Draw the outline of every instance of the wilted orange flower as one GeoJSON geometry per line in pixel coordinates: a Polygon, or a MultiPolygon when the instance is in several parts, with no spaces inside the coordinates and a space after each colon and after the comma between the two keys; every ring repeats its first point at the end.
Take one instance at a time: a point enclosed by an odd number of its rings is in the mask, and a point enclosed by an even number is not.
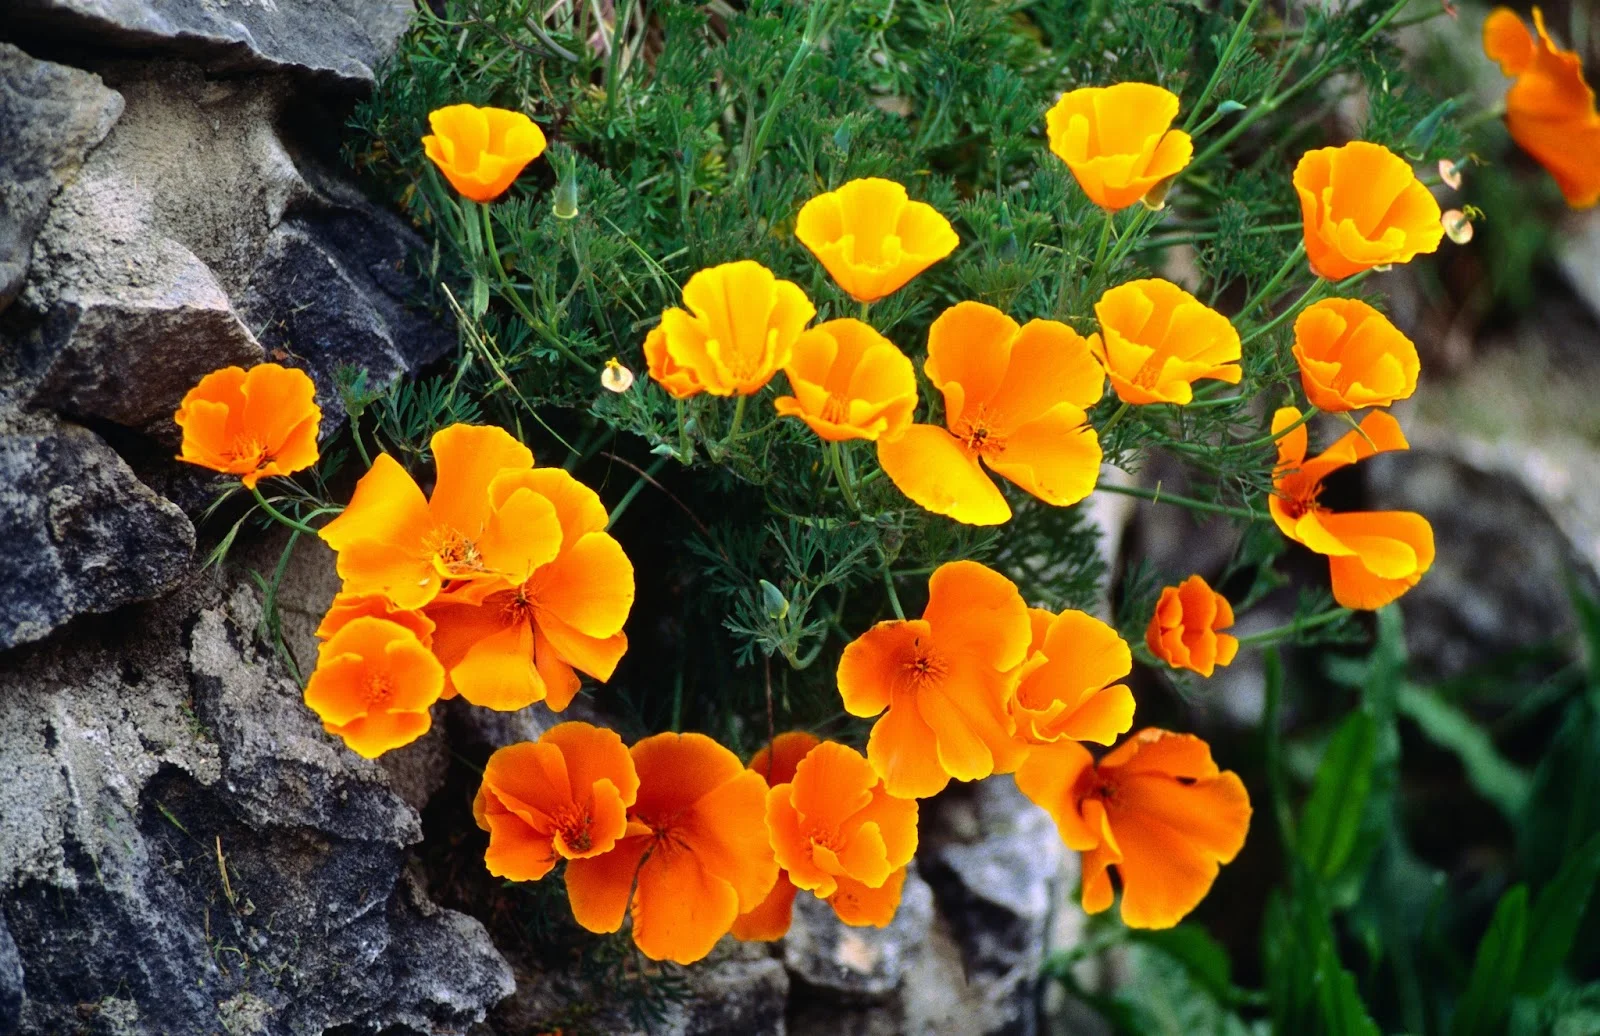
{"type": "MultiPolygon", "coordinates": [[[[1288,537],[1329,558],[1333,593],[1339,605],[1354,609],[1376,609],[1396,599],[1420,580],[1435,558],[1432,528],[1424,517],[1411,512],[1332,513],[1317,503],[1323,479],[1331,472],[1381,452],[1409,448],[1397,421],[1388,412],[1370,412],[1356,430],[1344,435],[1318,457],[1307,459],[1308,433],[1302,424],[1278,438],[1279,460],[1268,508],[1281,531],[1288,537]]],[[[1300,411],[1290,406],[1276,410],[1272,427],[1275,435],[1299,421],[1300,411]]]]}
{"type": "MultiPolygon", "coordinates": [[[[503,470],[532,468],[532,452],[500,428],[457,424],[436,432],[430,442],[437,466],[437,478],[431,498],[426,500],[413,478],[389,454],[381,454],[357,484],[350,503],[340,515],[319,530],[319,536],[338,554],[337,567],[347,594],[384,594],[400,609],[419,609],[435,598],[446,584],[476,583],[485,588],[498,576],[484,561],[482,542],[491,520],[490,481],[503,470]]],[[[552,553],[559,542],[559,527],[548,506],[540,513],[519,514],[520,527],[506,529],[498,539],[515,538],[527,550],[552,553]]]]}
{"type": "Polygon", "coordinates": [[[1107,910],[1114,898],[1107,868],[1116,866],[1123,892],[1120,917],[1131,928],[1166,928],[1175,925],[1206,896],[1222,864],[1230,862],[1244,846],[1252,808],[1243,784],[1234,772],[1219,772],[1204,741],[1191,735],[1145,728],[1096,763],[1085,748],[1070,739],[1036,748],[1016,774],[1017,785],[1027,797],[1050,813],[1066,846],[1082,853],[1082,906],[1088,914],[1107,910]]]}
{"type": "Polygon", "coordinates": [[[627,829],[626,810],[635,803],[639,782],[631,755],[615,732],[585,723],[568,721],[550,729],[536,742],[523,742],[500,748],[490,756],[472,808],[477,825],[491,835],[484,862],[492,875],[519,881],[537,880],[548,874],[560,857],[569,860],[593,857],[611,850],[627,829]]]}
{"type": "Polygon", "coordinates": [[[1008,707],[1032,638],[1028,610],[1014,584],[999,573],[971,560],[940,565],[929,581],[929,602],[920,619],[882,621],[845,647],[836,678],[847,713],[864,718],[884,713],[874,726],[868,742],[868,758],[890,795],[922,799],[940,792],[952,777],[966,782],[1013,770],[1027,751],[1016,738],[1008,707]]]}
{"type": "Polygon", "coordinates": [[[527,164],[541,155],[546,148],[546,139],[539,127],[525,114],[498,108],[459,104],[438,109],[429,114],[429,122],[433,133],[422,138],[425,152],[455,189],[465,197],[480,203],[490,203],[508,188],[527,164]]]}
{"type": "Polygon", "coordinates": [[[477,545],[483,566],[504,578],[485,595],[439,597],[428,611],[437,626],[433,648],[449,672],[450,690],[481,706],[509,712],[542,700],[554,711],[564,711],[581,685],[577,670],[607,681],[628,647],[623,627],[634,599],[633,566],[616,540],[606,530],[609,515],[596,494],[560,468],[503,471],[488,487],[487,497],[495,519],[477,545]],[[553,538],[543,529],[548,516],[556,531],[553,538]]]}
{"type": "Polygon", "coordinates": [[[607,933],[619,930],[625,912],[631,912],[633,941],[647,957],[687,965],[704,957],[740,915],[762,902],[774,884],[778,870],[764,823],[766,783],[757,772],[744,768],[734,754],[704,735],[666,733],[643,739],[630,749],[640,783],[626,836],[609,853],[570,862],[565,875],[574,918],[589,931],[607,933]]]}
{"type": "Polygon", "coordinates": [[[1485,22],[1483,32],[1485,54],[1499,63],[1503,73],[1516,79],[1506,95],[1506,123],[1513,140],[1551,173],[1571,208],[1588,208],[1600,201],[1600,116],[1597,112],[1595,94],[1585,80],[1578,54],[1555,47],[1546,30],[1540,7],[1533,8],[1533,16],[1538,35],[1535,41],[1518,14],[1506,8],[1495,9],[1485,22]]]}
{"type": "Polygon", "coordinates": [[[349,748],[366,758],[374,758],[393,748],[410,743],[426,732],[432,723],[429,708],[443,693],[444,668],[409,628],[380,618],[360,617],[350,621],[320,647],[317,666],[307,683],[303,701],[322,719],[326,730],[343,738],[349,748]]]}
{"type": "Polygon", "coordinates": [[[1341,147],[1331,147],[1305,152],[1292,175],[1302,210],[1305,245],[1311,269],[1320,277],[1336,281],[1373,267],[1409,262],[1415,255],[1435,252],[1443,236],[1440,208],[1427,188],[1418,180],[1410,164],[1381,145],[1356,140],[1341,147]]]}
{"type": "Polygon", "coordinates": [[[687,310],[674,307],[663,312],[660,324],[647,335],[644,350],[651,376],[676,398],[687,398],[705,392],[721,396],[754,394],[764,387],[777,370],[787,365],[795,342],[816,311],[799,286],[780,279],[758,262],[743,260],[701,270],[692,276],[681,292],[687,310]]]}
{"type": "Polygon", "coordinates": [[[1032,743],[1048,743],[1064,738],[1110,745],[1131,727],[1135,703],[1130,689],[1117,682],[1131,673],[1132,659],[1128,646],[1111,626],[1083,612],[1069,609],[1058,614],[1030,607],[1031,645],[1010,710],[1020,739],[1032,743]]]}
{"type": "Polygon", "coordinates": [[[909,200],[904,186],[878,177],[852,180],[830,192],[814,197],[801,208],[795,228],[796,237],[815,255],[842,289],[859,301],[869,303],[892,294],[924,270],[949,255],[960,241],[946,218],[926,203],[909,200]]]}
{"type": "Polygon", "coordinates": [[[1237,654],[1239,643],[1236,637],[1218,631],[1233,626],[1234,618],[1231,606],[1224,596],[1214,591],[1200,575],[1194,574],[1177,586],[1164,587],[1146,633],[1146,644],[1152,654],[1177,668],[1188,669],[1210,678],[1216,666],[1228,666],[1237,654]]]}
{"type": "Polygon", "coordinates": [[[766,822],[775,856],[794,884],[828,901],[845,924],[883,927],[892,920],[900,900],[907,865],[916,850],[918,810],[915,800],[891,797],[867,760],[849,746],[825,741],[813,749],[798,766],[792,782],[771,787],[766,797],[766,822]]]}
{"type": "Polygon", "coordinates": [[[1090,336],[1089,347],[1106,370],[1112,386],[1122,402],[1136,404],[1165,403],[1187,404],[1193,399],[1192,382],[1205,377],[1236,385],[1241,380],[1241,341],[1231,322],[1178,286],[1161,278],[1132,281],[1107,290],[1094,305],[1101,332],[1090,336]]]}
{"type": "Polygon", "coordinates": [[[1310,402],[1325,411],[1338,412],[1390,404],[1413,394],[1421,366],[1415,345],[1376,309],[1358,299],[1328,298],[1311,305],[1296,318],[1293,353],[1299,365],[1303,387],[1310,402]]]}
{"type": "Polygon", "coordinates": [[[234,365],[210,373],[185,395],[174,419],[182,431],[180,460],[239,477],[246,487],[253,489],[262,478],[288,475],[314,465],[318,459],[317,438],[321,412],[314,400],[315,385],[303,371],[265,362],[246,371],[234,365]]]}
{"type": "Polygon", "coordinates": [[[846,318],[825,322],[800,334],[785,372],[794,395],[778,397],[774,402],[779,415],[801,417],[822,439],[831,441],[892,439],[904,433],[918,401],[914,368],[899,348],[862,321],[846,318]]]}
{"type": "MultiPolygon", "coordinates": [[[[798,890],[788,876],[787,871],[780,868],[774,887],[755,908],[740,915],[732,926],[731,935],[743,941],[771,941],[782,938],[791,927],[793,902],[798,890]]],[[[762,776],[770,787],[791,783],[801,759],[822,742],[812,734],[801,731],[790,731],[776,736],[770,745],[762,748],[752,758],[748,768],[762,776]]]]}
{"type": "Polygon", "coordinates": [[[411,630],[425,647],[431,647],[435,624],[422,611],[401,609],[386,597],[378,593],[362,594],[340,593],[334,598],[315,632],[315,636],[320,640],[328,640],[353,619],[361,617],[375,617],[397,623],[411,630]]]}
{"type": "Polygon", "coordinates": [[[913,424],[896,440],[880,440],[878,450],[881,466],[903,493],[924,508],[968,524],[987,525],[1008,521],[1012,511],[982,464],[1047,503],[1062,507],[1084,499],[1096,485],[1102,453],[1096,433],[1087,423],[1086,410],[1103,395],[1104,375],[1084,339],[1064,323],[1036,319],[1021,327],[998,309],[976,302],[961,302],[943,312],[930,326],[926,375],[943,393],[945,426],[913,424]]]}
{"type": "Polygon", "coordinates": [[[1100,207],[1114,212],[1137,203],[1159,184],[1177,175],[1188,165],[1193,151],[1191,138],[1183,131],[1170,128],[1179,110],[1179,97],[1161,87],[1142,83],[1122,83],[1107,87],[1080,88],[1064,94],[1046,115],[1050,149],[1066,163],[1087,195],[1100,207]]]}

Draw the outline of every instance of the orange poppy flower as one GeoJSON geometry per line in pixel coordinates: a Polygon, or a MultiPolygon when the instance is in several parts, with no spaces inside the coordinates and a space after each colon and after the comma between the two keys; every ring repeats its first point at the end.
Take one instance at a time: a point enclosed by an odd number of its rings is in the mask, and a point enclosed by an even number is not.
{"type": "Polygon", "coordinates": [[[1328,298],[1311,305],[1296,318],[1293,353],[1299,365],[1302,383],[1310,403],[1328,412],[1340,412],[1375,406],[1387,406],[1414,393],[1421,366],[1415,345],[1377,310],[1358,299],[1328,298]]]}
{"type": "Polygon", "coordinates": [[[1050,149],[1066,163],[1085,192],[1099,207],[1116,212],[1140,201],[1158,185],[1182,172],[1193,156],[1192,140],[1186,132],[1170,128],[1179,111],[1179,97],[1161,87],[1142,83],[1122,83],[1107,87],[1082,88],[1065,93],[1046,115],[1050,149]]]}
{"type": "Polygon", "coordinates": [[[245,487],[253,489],[262,478],[289,475],[314,465],[319,458],[317,440],[321,411],[315,402],[315,383],[302,371],[266,362],[247,371],[234,365],[210,373],[185,395],[174,418],[182,433],[180,460],[223,473],[238,475],[245,487]]]}
{"type": "Polygon", "coordinates": [[[1015,775],[1020,791],[1051,815],[1066,846],[1082,853],[1082,907],[1088,913],[1104,912],[1114,900],[1108,869],[1116,866],[1123,892],[1120,917],[1131,928],[1165,928],[1173,926],[1198,905],[1212,886],[1221,864],[1230,862],[1244,845],[1252,810],[1245,787],[1234,772],[1219,772],[1206,743],[1195,736],[1145,728],[1096,763],[1081,745],[1069,739],[1036,748],[1015,775]]]}
{"type": "Polygon", "coordinates": [[[568,721],[550,729],[536,742],[523,742],[500,748],[490,756],[472,808],[477,825],[491,835],[484,862],[492,875],[518,881],[538,880],[548,874],[558,859],[584,859],[610,851],[627,830],[626,811],[635,803],[639,782],[631,755],[615,732],[585,723],[568,721]]]}
{"type": "Polygon", "coordinates": [[[422,138],[425,154],[460,194],[478,203],[488,203],[504,193],[528,163],[540,156],[546,148],[546,139],[540,128],[524,113],[497,108],[459,104],[438,109],[429,114],[429,122],[433,133],[422,138]]]}
{"type": "Polygon", "coordinates": [[[1101,331],[1089,338],[1090,349],[1103,366],[1118,397],[1127,404],[1165,403],[1186,404],[1193,400],[1192,382],[1205,377],[1236,385],[1241,379],[1241,340],[1230,321],[1175,284],[1161,279],[1131,281],[1107,290],[1094,305],[1101,331]]]}
{"type": "Polygon", "coordinates": [[[1188,669],[1210,678],[1216,666],[1228,666],[1237,654],[1239,643],[1236,637],[1217,631],[1233,626],[1234,616],[1228,600],[1214,590],[1196,573],[1177,586],[1164,587],[1146,633],[1146,645],[1153,654],[1176,668],[1188,669]]]}
{"type": "Polygon", "coordinates": [[[418,739],[431,725],[430,707],[443,693],[444,668],[409,628],[380,618],[359,617],[351,620],[320,647],[317,666],[307,683],[303,700],[323,721],[326,730],[343,738],[348,747],[368,759],[418,739]]]}
{"type": "Polygon", "coordinates": [[[869,762],[852,748],[835,742],[824,742],[813,749],[798,766],[792,782],[771,787],[766,796],[766,821],[775,857],[794,884],[829,902],[846,924],[883,927],[892,920],[899,903],[905,868],[916,850],[918,810],[916,801],[890,796],[869,762]]]}
{"type": "Polygon", "coordinates": [[[1506,124],[1516,144],[1542,164],[1555,180],[1572,208],[1588,208],[1600,201],[1600,116],[1597,112],[1595,94],[1585,80],[1578,54],[1558,49],[1548,36],[1540,8],[1532,9],[1538,36],[1535,40],[1516,11],[1498,7],[1484,23],[1483,36],[1486,55],[1499,63],[1503,74],[1516,79],[1506,95],[1506,124]]]}
{"type": "Polygon", "coordinates": [[[989,525],[1008,521],[1012,511],[983,465],[1045,502],[1062,507],[1084,499],[1096,484],[1102,455],[1096,431],[1087,423],[1086,410],[1104,394],[1104,375],[1084,339],[1066,324],[1036,319],[1021,327],[998,309],[976,302],[961,302],[943,312],[930,326],[926,375],[943,392],[945,427],[913,424],[896,440],[879,440],[879,462],[898,488],[923,508],[968,524],[989,525]]]}
{"type": "Polygon", "coordinates": [[[797,341],[785,372],[794,395],[778,397],[774,402],[779,415],[802,418],[824,441],[894,439],[909,426],[918,399],[914,367],[900,349],[862,321],[845,318],[823,323],[804,332],[797,341]]]}
{"type": "MultiPolygon", "coordinates": [[[[470,582],[486,588],[499,575],[484,563],[483,548],[491,517],[489,482],[504,469],[528,470],[534,462],[530,451],[501,428],[456,424],[436,432],[430,441],[438,472],[432,496],[426,500],[413,478],[388,454],[380,455],[359,482],[345,511],[319,530],[319,536],[338,554],[337,567],[347,593],[385,595],[398,608],[412,610],[426,606],[450,582],[454,588],[470,582]]],[[[548,506],[538,510],[531,501],[498,536],[515,539],[536,553],[553,552],[560,539],[556,515],[548,506]]]]}
{"type": "Polygon", "coordinates": [[[721,396],[754,394],[764,387],[777,370],[787,365],[796,340],[817,310],[797,285],[779,279],[763,265],[746,259],[705,269],[693,275],[683,289],[683,300],[688,309],[670,308],[663,312],[660,324],[647,335],[644,350],[651,376],[675,398],[686,398],[705,392],[721,396]]]}
{"type": "Polygon", "coordinates": [[[756,771],[745,769],[734,754],[704,735],[668,733],[642,739],[630,749],[640,783],[626,836],[609,853],[569,863],[565,877],[575,920],[588,930],[604,934],[619,930],[625,913],[631,913],[633,941],[648,958],[688,965],[704,957],[740,916],[762,902],[774,884],[778,870],[763,822],[767,784],[756,771]]]}
{"type": "Polygon", "coordinates": [[[596,494],[560,468],[503,471],[489,486],[487,496],[495,519],[478,545],[483,566],[505,577],[485,595],[449,595],[437,599],[428,611],[437,626],[433,647],[449,673],[450,690],[478,705],[509,712],[542,700],[556,713],[566,709],[580,687],[579,670],[603,682],[609,679],[628,646],[624,626],[634,598],[633,567],[620,545],[606,530],[609,515],[596,494]],[[546,543],[539,524],[548,513],[557,529],[548,551],[529,547],[546,543]],[[515,533],[526,528],[526,541],[515,533]]]}
{"type": "Polygon", "coordinates": [[[1135,703],[1130,689],[1117,682],[1131,673],[1132,659],[1128,646],[1111,626],[1083,612],[1069,609],[1058,614],[1030,607],[1031,646],[1010,710],[1020,739],[1032,743],[1047,743],[1064,738],[1110,745],[1131,727],[1135,703]]]}
{"type": "Polygon", "coordinates": [[[1027,751],[1017,740],[1008,707],[1032,638],[1028,610],[1014,584],[999,573],[971,560],[940,565],[929,581],[929,602],[920,619],[882,621],[845,647],[836,677],[846,711],[860,717],[884,716],[872,727],[867,756],[889,794],[903,798],[925,798],[940,792],[951,778],[970,781],[1013,770],[1027,751]]]}
{"type": "Polygon", "coordinates": [[[1440,208],[1427,188],[1418,180],[1410,164],[1381,145],[1356,140],[1341,147],[1331,147],[1305,152],[1292,175],[1302,210],[1305,246],[1312,272],[1333,282],[1374,267],[1408,262],[1417,255],[1435,252],[1444,234],[1440,208]]]}
{"type": "Polygon", "coordinates": [[[422,611],[399,609],[386,597],[380,594],[360,594],[340,593],[334,598],[315,632],[315,636],[320,640],[328,640],[353,619],[361,617],[375,617],[395,622],[411,630],[425,647],[431,647],[435,624],[422,611]]]}
{"type": "MultiPolygon", "coordinates": [[[[788,876],[787,871],[780,868],[777,879],[772,889],[759,905],[738,917],[730,930],[734,937],[743,941],[771,941],[782,938],[791,927],[793,902],[798,890],[788,876]]],[[[770,787],[791,783],[797,767],[810,751],[822,742],[813,735],[802,731],[790,731],[776,736],[770,745],[762,748],[752,758],[748,768],[760,774],[770,787]]]]}
{"type": "Polygon", "coordinates": [[[830,192],[812,198],[800,209],[794,235],[815,255],[842,289],[859,301],[869,303],[892,294],[924,270],[949,255],[960,241],[948,221],[937,210],[922,202],[910,201],[903,185],[884,179],[868,178],[851,181],[830,192]]]}
{"type": "MultiPolygon", "coordinates": [[[[1378,453],[1409,448],[1398,423],[1388,412],[1370,412],[1355,431],[1347,433],[1316,458],[1307,459],[1308,435],[1303,424],[1278,438],[1279,459],[1268,509],[1284,535],[1329,558],[1333,593],[1339,605],[1354,609],[1376,609],[1393,601],[1418,582],[1436,556],[1432,530],[1426,519],[1412,512],[1332,513],[1317,503],[1323,479],[1332,472],[1378,453]]],[[[1276,411],[1272,427],[1275,435],[1299,420],[1301,411],[1287,406],[1276,411]]]]}

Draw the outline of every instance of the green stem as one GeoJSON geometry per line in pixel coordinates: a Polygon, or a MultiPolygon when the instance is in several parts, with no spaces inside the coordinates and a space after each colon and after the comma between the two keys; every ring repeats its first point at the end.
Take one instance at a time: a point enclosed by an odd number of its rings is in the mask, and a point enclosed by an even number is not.
{"type": "Polygon", "coordinates": [[[1093,273],[1101,270],[1105,259],[1109,243],[1113,230],[1114,213],[1110,210],[1106,210],[1101,234],[1098,243],[1095,257],[1091,269],[1093,273]]]}
{"type": "Polygon", "coordinates": [[[850,480],[846,474],[841,456],[840,442],[830,440],[828,448],[829,460],[836,482],[839,487],[846,504],[853,512],[860,513],[860,509],[850,480]]]}
{"type": "Polygon", "coordinates": [[[358,426],[359,422],[357,415],[350,415],[350,429],[355,448],[367,468],[371,468],[373,462],[361,437],[358,426]]]}
{"type": "Polygon", "coordinates": [[[1125,401],[1123,401],[1104,426],[1098,429],[1098,435],[1103,436],[1109,433],[1127,414],[1131,409],[1131,404],[1125,401]]]}
{"type": "Polygon", "coordinates": [[[870,309],[871,303],[862,300],[859,304],[859,310],[858,319],[863,323],[868,323],[870,309]]]}
{"type": "MultiPolygon", "coordinates": [[[[505,295],[532,330],[539,333],[543,327],[521,298],[503,265],[494,239],[490,205],[470,202],[479,209],[484,246],[492,261],[492,265],[505,290],[505,295]]],[[[541,338],[553,346],[562,356],[585,372],[592,374],[597,372],[597,368],[579,356],[555,334],[540,334],[541,338]]]]}
{"type": "Polygon", "coordinates": [[[318,535],[318,530],[293,519],[282,513],[271,504],[261,492],[258,486],[251,486],[250,490],[259,505],[270,517],[289,528],[313,536],[318,535]]]}
{"type": "Polygon", "coordinates": [[[656,476],[669,460],[671,456],[661,456],[635,479],[633,484],[610,512],[608,516],[607,529],[614,525],[646,484],[653,484],[656,476]]]}
{"type": "Polygon", "coordinates": [[[1312,617],[1238,638],[1240,646],[1269,646],[1295,637],[1299,634],[1345,619],[1354,613],[1349,609],[1337,608],[1312,617]]]}
{"type": "Polygon", "coordinates": [[[737,181],[740,186],[747,180],[755,162],[762,151],[777,115],[785,106],[800,68],[815,48],[817,39],[825,28],[822,17],[831,5],[825,0],[813,0],[801,40],[777,88],[769,99],[767,111],[763,115],[753,139],[741,160],[737,181]]]}
{"type": "Polygon", "coordinates": [[[743,420],[750,396],[741,394],[738,398],[729,428],[723,440],[724,445],[730,444],[736,440],[743,420]]]}
{"type": "Polygon", "coordinates": [[[1324,278],[1318,277],[1300,298],[1282,312],[1266,323],[1252,331],[1241,339],[1241,345],[1247,344],[1272,331],[1299,313],[1329,286],[1329,282],[1324,278]]]}
{"type": "Polygon", "coordinates": [[[1290,432],[1304,425],[1320,412],[1319,408],[1313,405],[1308,405],[1307,410],[1294,422],[1283,428],[1261,437],[1229,448],[1241,450],[1257,448],[1275,443],[1290,432]]]}
{"type": "Polygon", "coordinates": [[[1185,122],[1183,127],[1186,131],[1192,129],[1196,119],[1208,104],[1217,86],[1230,64],[1234,53],[1238,48],[1253,18],[1261,4],[1261,0],[1250,0],[1219,60],[1194,107],[1185,122]]]}
{"type": "Polygon", "coordinates": [[[692,455],[692,449],[686,422],[686,408],[684,400],[680,398],[675,398],[676,423],[679,435],[679,462],[686,465],[690,463],[692,455]]]}
{"type": "Polygon", "coordinates": [[[905,614],[894,585],[894,576],[886,561],[882,567],[883,579],[888,599],[892,610],[897,619],[905,621],[905,614]]]}
{"type": "Polygon", "coordinates": [[[1298,265],[1305,255],[1305,245],[1303,239],[1286,259],[1284,263],[1268,282],[1253,296],[1245,304],[1233,319],[1236,323],[1247,317],[1258,307],[1269,300],[1280,285],[1298,265]]]}
{"type": "Polygon", "coordinates": [[[1140,487],[1116,485],[1102,482],[1096,488],[1100,490],[1182,507],[1195,511],[1229,516],[1251,521],[1259,520],[1263,517],[1260,513],[1242,508],[1229,506],[1163,492],[1158,489],[1152,490],[1140,487]]]}

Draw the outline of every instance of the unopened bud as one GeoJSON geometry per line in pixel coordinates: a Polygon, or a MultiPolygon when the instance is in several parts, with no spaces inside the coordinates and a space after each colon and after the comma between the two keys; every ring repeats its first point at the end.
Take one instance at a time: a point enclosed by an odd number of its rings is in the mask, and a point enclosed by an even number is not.
{"type": "Polygon", "coordinates": [[[763,578],[759,583],[767,616],[774,620],[782,620],[787,616],[791,603],[778,587],[763,578]]]}
{"type": "Polygon", "coordinates": [[[602,387],[611,392],[620,394],[626,392],[634,383],[635,375],[615,357],[605,363],[600,375],[602,387]]]}
{"type": "Polygon", "coordinates": [[[578,214],[578,205],[579,193],[574,164],[569,164],[563,172],[554,192],[552,207],[553,213],[557,219],[568,220],[575,218],[578,214]]]}
{"type": "Polygon", "coordinates": [[[1441,221],[1447,236],[1456,244],[1463,245],[1471,241],[1474,233],[1473,223],[1465,212],[1453,209],[1442,214],[1441,221]]]}

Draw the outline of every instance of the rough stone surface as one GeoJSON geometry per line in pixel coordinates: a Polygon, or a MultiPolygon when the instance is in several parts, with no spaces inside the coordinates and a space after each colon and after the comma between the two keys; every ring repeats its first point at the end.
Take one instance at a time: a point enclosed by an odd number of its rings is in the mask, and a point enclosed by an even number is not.
{"type": "Polygon", "coordinates": [[[218,70],[267,69],[279,68],[331,77],[352,87],[373,82],[375,65],[391,50],[414,9],[409,0],[236,0],[232,3],[189,0],[9,0],[7,15],[32,32],[47,37],[90,37],[99,45],[149,53],[155,49],[189,57],[218,70]]]}
{"type": "Polygon", "coordinates": [[[145,487],[115,452],[89,430],[45,416],[0,412],[0,544],[0,649],[39,639],[74,614],[107,612],[127,603],[152,598],[173,587],[188,571],[195,543],[194,529],[183,512],[145,487]]]}
{"type": "Polygon", "coordinates": [[[24,977],[21,961],[4,919],[0,916],[0,1032],[15,1032],[20,1023],[21,1010],[24,987],[24,977]]]}
{"type": "Polygon", "coordinates": [[[44,223],[51,198],[75,176],[87,152],[103,139],[122,111],[122,96],[104,87],[98,76],[58,64],[35,60],[17,47],[0,42],[0,138],[6,142],[0,153],[0,311],[10,304],[19,289],[29,264],[33,238],[44,223]]]}
{"type": "Polygon", "coordinates": [[[900,907],[893,921],[883,928],[845,926],[826,902],[803,892],[796,897],[793,926],[783,945],[784,960],[793,977],[810,989],[833,994],[829,999],[856,1003],[885,1001],[898,992],[926,939],[933,920],[933,898],[927,884],[915,871],[908,873],[900,907]]]}

